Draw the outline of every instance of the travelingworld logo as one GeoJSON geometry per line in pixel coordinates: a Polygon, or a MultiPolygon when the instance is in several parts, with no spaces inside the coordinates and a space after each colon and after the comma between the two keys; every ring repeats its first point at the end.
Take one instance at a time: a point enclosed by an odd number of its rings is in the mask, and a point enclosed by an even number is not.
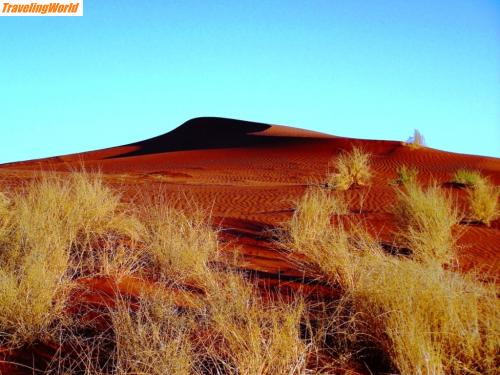
{"type": "Polygon", "coordinates": [[[0,3],[0,16],[83,16],[83,0],[62,1],[56,2],[49,0],[40,0],[36,1],[30,0],[13,0],[0,3]]]}

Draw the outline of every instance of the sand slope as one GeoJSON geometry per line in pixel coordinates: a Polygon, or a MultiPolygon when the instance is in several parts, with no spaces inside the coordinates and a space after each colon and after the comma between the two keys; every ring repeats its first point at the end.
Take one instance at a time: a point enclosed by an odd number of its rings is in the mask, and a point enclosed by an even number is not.
{"type": "MultiPolygon", "coordinates": [[[[478,169],[495,183],[500,185],[500,159],[452,153],[428,148],[412,149],[401,142],[343,138],[289,127],[218,118],[196,118],[161,136],[123,146],[101,150],[37,160],[0,165],[4,180],[29,177],[30,171],[45,170],[77,170],[83,163],[87,169],[100,169],[111,182],[121,186],[130,198],[160,191],[173,199],[186,197],[211,208],[214,217],[225,226],[231,226],[230,233],[223,234],[244,240],[254,269],[265,272],[294,274],[262,238],[250,241],[266,228],[273,227],[291,216],[295,202],[308,186],[322,181],[329,168],[329,160],[356,144],[372,154],[372,165],[375,175],[372,185],[366,188],[353,190],[347,193],[353,199],[352,218],[361,219],[386,241],[390,241],[393,220],[391,209],[394,197],[394,188],[390,183],[396,176],[397,167],[405,165],[418,169],[422,184],[434,180],[439,183],[459,200],[463,199],[464,191],[445,185],[458,168],[478,169]]],[[[460,244],[460,257],[464,268],[476,266],[499,270],[496,250],[500,244],[500,224],[498,220],[488,228],[481,226],[464,226],[460,244]]]]}
{"type": "MultiPolygon", "coordinates": [[[[418,169],[421,182],[428,183],[433,180],[442,185],[460,202],[464,197],[464,191],[446,184],[458,168],[478,169],[496,184],[500,186],[500,159],[452,153],[428,148],[412,149],[402,142],[343,138],[289,127],[218,118],[198,118],[188,121],[169,133],[143,141],[113,148],[51,158],[0,165],[1,184],[13,186],[31,177],[39,170],[71,171],[79,169],[83,164],[88,170],[99,169],[104,173],[106,181],[123,189],[126,199],[140,201],[151,195],[161,193],[179,205],[186,205],[193,202],[211,209],[214,224],[221,227],[221,241],[231,244],[225,251],[238,247],[243,255],[241,267],[253,273],[262,284],[294,288],[305,283],[308,287],[321,292],[321,287],[296,267],[289,257],[276,249],[269,230],[290,218],[296,201],[308,186],[321,182],[329,168],[329,161],[344,150],[350,150],[354,144],[371,153],[374,176],[371,186],[348,191],[347,196],[352,199],[351,220],[362,222],[385,243],[391,244],[395,222],[391,207],[394,201],[394,187],[390,181],[396,177],[397,168],[404,165],[418,169]]],[[[493,278],[499,275],[500,220],[496,220],[490,227],[474,225],[461,225],[458,255],[461,268],[465,270],[475,267],[481,268],[493,278]]],[[[109,289],[108,281],[90,281],[89,289],[109,289]]],[[[133,289],[131,280],[127,287],[129,291],[133,289]]]]}

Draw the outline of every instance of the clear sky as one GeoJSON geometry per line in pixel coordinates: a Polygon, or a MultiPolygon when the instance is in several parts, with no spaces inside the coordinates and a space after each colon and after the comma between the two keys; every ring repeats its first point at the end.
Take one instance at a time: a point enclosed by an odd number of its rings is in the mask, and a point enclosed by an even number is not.
{"type": "Polygon", "coordinates": [[[111,1],[85,0],[84,17],[0,17],[0,162],[4,162],[49,156],[114,146],[144,139],[167,132],[193,116],[219,116],[290,125],[349,137],[406,140],[416,127],[424,135],[429,146],[452,151],[500,157],[500,2],[496,0],[423,0],[415,1],[317,0],[305,1],[185,0],[111,1]]]}

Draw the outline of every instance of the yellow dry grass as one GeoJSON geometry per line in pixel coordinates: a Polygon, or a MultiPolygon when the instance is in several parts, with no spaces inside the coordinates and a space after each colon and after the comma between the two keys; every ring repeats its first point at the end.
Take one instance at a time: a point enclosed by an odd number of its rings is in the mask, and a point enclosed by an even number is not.
{"type": "MultiPolygon", "coordinates": [[[[352,307],[350,313],[353,320],[361,320],[363,324],[355,324],[358,332],[348,334],[352,352],[365,350],[356,346],[364,341],[372,342],[382,350],[395,370],[403,374],[495,374],[499,359],[500,312],[497,285],[484,285],[471,275],[461,275],[442,269],[440,264],[450,258],[450,252],[448,232],[457,219],[447,200],[434,186],[427,190],[412,186],[417,190],[407,191],[401,197],[407,225],[419,234],[418,239],[429,230],[428,221],[444,227],[437,234],[443,233],[446,250],[441,253],[435,249],[416,254],[413,258],[397,257],[386,254],[377,243],[359,228],[347,231],[342,225],[333,225],[327,230],[322,230],[323,238],[315,241],[314,245],[292,248],[302,253],[330,280],[343,289],[344,297],[352,307]],[[451,215],[448,219],[442,218],[445,214],[451,215]],[[435,213],[436,205],[441,211],[435,213]],[[365,338],[359,342],[356,337],[365,338]],[[434,208],[427,207],[432,203],[434,208]]],[[[338,320],[338,310],[335,310],[331,320],[338,320]]],[[[421,241],[415,241],[416,245],[422,246],[421,241]]],[[[322,229],[328,224],[322,222],[322,229]]]]}
{"type": "Polygon", "coordinates": [[[287,225],[291,243],[297,248],[304,246],[313,246],[318,241],[323,240],[325,233],[330,229],[330,221],[333,215],[343,215],[349,213],[348,205],[341,196],[318,188],[307,189],[301,198],[296,204],[295,212],[290,223],[287,225]]]}
{"type": "Polygon", "coordinates": [[[138,236],[140,226],[136,220],[127,216],[119,210],[119,196],[103,185],[100,174],[72,173],[64,178],[52,173],[41,175],[21,192],[13,196],[8,204],[2,204],[2,232],[7,234],[0,240],[0,330],[4,341],[11,344],[18,344],[35,340],[49,334],[51,325],[63,318],[63,309],[71,275],[81,268],[85,258],[84,253],[94,238],[110,232],[134,238],[138,236]]]}
{"type": "Polygon", "coordinates": [[[219,369],[223,373],[235,373],[260,375],[271,374],[283,375],[288,374],[304,374],[306,369],[306,362],[309,348],[300,338],[300,324],[304,307],[303,303],[299,300],[293,303],[286,303],[278,299],[264,302],[248,282],[237,275],[224,275],[214,286],[208,296],[208,301],[211,317],[211,327],[215,334],[222,342],[221,352],[212,349],[212,356],[215,352],[219,369]]]}
{"type": "Polygon", "coordinates": [[[414,182],[405,184],[404,188],[397,191],[397,202],[394,211],[400,226],[399,236],[403,245],[411,249],[414,259],[423,262],[435,262],[442,264],[451,262],[454,257],[454,240],[452,232],[453,226],[459,222],[458,213],[450,198],[435,184],[425,188],[414,182]]]}
{"type": "Polygon", "coordinates": [[[479,171],[474,170],[462,169],[458,169],[454,174],[451,182],[469,187],[474,187],[481,184],[485,183],[485,179],[479,171]]]}
{"type": "Polygon", "coordinates": [[[344,228],[343,224],[339,222],[332,226],[332,218],[348,213],[348,205],[343,197],[318,189],[307,191],[297,203],[295,212],[288,226],[287,236],[283,238],[284,246],[295,252],[305,255],[318,266],[320,270],[327,269],[331,271],[336,268],[337,272],[329,273],[330,281],[333,284],[349,285],[353,283],[353,276],[345,266],[352,261],[351,246],[348,235],[344,228]],[[337,230],[332,230],[333,226],[337,230]]]}
{"type": "Polygon", "coordinates": [[[326,182],[327,186],[339,190],[348,190],[352,185],[364,186],[369,184],[372,177],[372,172],[370,168],[370,161],[371,155],[363,151],[361,148],[353,147],[351,151],[342,153],[334,160],[330,163],[336,171],[328,175],[326,182]]]}
{"type": "Polygon", "coordinates": [[[219,253],[217,233],[209,224],[209,216],[203,210],[193,210],[193,216],[176,209],[169,202],[149,207],[141,222],[121,203],[119,194],[103,184],[100,174],[74,173],[63,179],[55,173],[40,177],[18,194],[0,197],[0,344],[19,345],[49,339],[57,332],[63,345],[70,340],[63,332],[71,331],[64,308],[72,280],[87,272],[96,272],[115,275],[156,273],[159,292],[172,281],[179,284],[194,282],[203,288],[197,295],[197,307],[181,308],[163,294],[145,293],[132,303],[123,298],[104,315],[111,320],[110,330],[101,337],[84,337],[75,329],[73,340],[89,350],[78,356],[76,364],[67,359],[55,365],[53,373],[118,374],[173,374],[232,373],[258,375],[283,375],[319,373],[326,363],[310,361],[326,354],[332,369],[343,369],[353,361],[363,361],[373,352],[382,353],[390,371],[406,374],[495,374],[500,360],[500,308],[497,285],[480,283],[472,274],[462,275],[441,267],[453,259],[454,241],[451,230],[459,218],[450,199],[435,184],[423,189],[411,180],[399,191],[396,212],[399,218],[401,241],[413,251],[410,257],[388,255],[361,226],[343,224],[350,207],[341,192],[318,189],[306,190],[282,238],[283,246],[304,256],[310,271],[344,294],[340,300],[320,302],[325,311],[318,313],[299,296],[290,296],[288,303],[269,292],[255,289],[251,281],[234,272],[223,272],[210,265],[219,253]],[[99,357],[108,357],[105,365],[96,362],[92,353],[99,357]]]}
{"type": "Polygon", "coordinates": [[[460,169],[455,172],[451,181],[453,183],[461,185],[467,188],[467,202],[468,206],[466,212],[466,220],[473,222],[485,223],[488,227],[492,221],[500,217],[500,187],[493,185],[488,177],[484,176],[477,170],[460,169]]]}
{"type": "Polygon", "coordinates": [[[9,230],[9,225],[11,218],[11,213],[9,208],[10,204],[10,200],[4,193],[0,192],[0,244],[4,242],[8,236],[9,230]]]}
{"type": "Polygon", "coordinates": [[[157,375],[169,374],[176,375],[188,375],[194,372],[194,360],[189,337],[194,324],[192,317],[188,314],[180,314],[178,308],[166,298],[158,294],[153,296],[143,297],[139,306],[136,311],[131,308],[130,304],[123,300],[119,303],[117,308],[111,311],[112,325],[116,345],[115,374],[124,375],[140,374],[157,375]]]}
{"type": "Polygon", "coordinates": [[[489,226],[493,220],[495,220],[500,217],[500,187],[494,186],[485,178],[481,183],[475,185],[470,189],[468,191],[468,200],[469,208],[467,213],[467,217],[469,220],[483,223],[489,226]]]}
{"type": "Polygon", "coordinates": [[[402,185],[404,186],[408,184],[413,184],[417,183],[418,174],[418,170],[414,168],[406,166],[407,165],[402,165],[397,171],[398,176],[396,179],[392,181],[392,184],[397,185],[402,185]]]}
{"type": "Polygon", "coordinates": [[[180,283],[189,282],[194,282],[200,285],[204,284],[210,275],[209,264],[217,259],[219,252],[219,247],[217,239],[217,232],[210,226],[208,213],[199,208],[193,208],[192,212],[188,214],[167,204],[148,207],[148,215],[146,219],[147,236],[145,248],[145,252],[159,275],[162,279],[180,283]]]}
{"type": "Polygon", "coordinates": [[[473,374],[494,373],[498,358],[500,326],[499,301],[496,296],[495,286],[481,284],[472,278],[462,276],[429,264],[423,264],[410,260],[368,257],[354,292],[356,309],[367,321],[368,333],[388,355],[394,366],[403,374],[458,374],[469,373],[473,374]]]}

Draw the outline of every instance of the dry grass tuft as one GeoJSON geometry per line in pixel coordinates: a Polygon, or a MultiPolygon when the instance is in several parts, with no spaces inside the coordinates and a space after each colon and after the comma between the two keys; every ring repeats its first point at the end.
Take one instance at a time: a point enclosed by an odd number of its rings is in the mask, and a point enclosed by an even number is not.
{"type": "Polygon", "coordinates": [[[468,202],[468,206],[466,214],[466,220],[470,222],[476,222],[483,223],[489,226],[492,221],[500,217],[500,205],[499,201],[500,195],[500,187],[494,186],[487,177],[483,176],[479,171],[475,170],[460,169],[456,171],[452,179],[451,183],[457,184],[467,188],[468,202]]]}
{"type": "Polygon", "coordinates": [[[485,223],[488,227],[492,221],[500,217],[500,205],[499,201],[500,195],[500,188],[492,184],[488,178],[482,175],[479,171],[473,170],[460,169],[456,171],[451,182],[457,184],[467,187],[468,201],[468,207],[466,215],[467,221],[485,223]]]}
{"type": "Polygon", "coordinates": [[[118,195],[103,185],[100,174],[71,173],[66,179],[51,173],[42,175],[26,187],[24,191],[14,196],[8,205],[3,204],[2,213],[2,229],[8,231],[8,236],[1,241],[0,268],[0,330],[4,341],[14,345],[39,339],[50,334],[52,325],[64,318],[63,310],[66,296],[70,283],[71,274],[83,268],[87,258],[92,257],[91,252],[85,255],[90,245],[97,237],[111,233],[137,238],[139,234],[140,226],[137,221],[121,212],[118,195]]]}
{"type": "Polygon", "coordinates": [[[41,190],[38,184],[28,186],[26,194],[14,197],[12,204],[3,214],[9,217],[5,229],[9,235],[2,240],[0,259],[0,342],[9,345],[17,345],[48,336],[52,324],[63,315],[64,293],[67,283],[66,273],[69,265],[69,246],[59,234],[62,232],[60,218],[51,218],[56,206],[48,210],[44,203],[47,197],[48,190],[41,190]],[[52,219],[52,226],[48,221],[52,219]]]}
{"type": "Polygon", "coordinates": [[[165,297],[151,295],[142,297],[138,308],[134,311],[129,304],[122,301],[115,310],[111,310],[112,326],[116,343],[113,374],[197,374],[214,373],[227,374],[231,373],[263,375],[274,373],[279,374],[304,374],[309,347],[300,339],[300,326],[303,310],[303,302],[288,303],[278,300],[264,301],[251,286],[248,281],[235,274],[219,274],[212,275],[204,306],[193,310],[180,309],[165,297]]]}
{"type": "Polygon", "coordinates": [[[327,181],[327,186],[340,190],[347,190],[354,185],[363,186],[368,185],[372,177],[372,173],[370,169],[370,160],[371,156],[360,148],[355,147],[349,152],[340,154],[336,159],[330,163],[334,165],[336,172],[328,176],[327,181]]]}
{"type": "Polygon", "coordinates": [[[325,234],[331,226],[330,222],[333,215],[344,215],[349,213],[348,205],[344,198],[338,195],[330,193],[317,188],[308,189],[297,203],[296,208],[288,229],[291,241],[295,248],[300,248],[304,246],[314,246],[318,241],[322,241],[325,234]]]}
{"type": "Polygon", "coordinates": [[[482,176],[480,172],[475,170],[459,169],[454,174],[451,182],[456,184],[463,185],[469,187],[475,187],[483,184],[486,182],[484,177],[482,176]]]}
{"type": "Polygon", "coordinates": [[[146,223],[148,236],[145,250],[161,279],[182,283],[189,281],[201,284],[205,283],[210,275],[209,262],[216,260],[219,253],[219,248],[217,238],[217,233],[209,224],[208,216],[203,210],[194,208],[191,215],[167,205],[157,205],[150,208],[146,223]]]}
{"type": "Polygon", "coordinates": [[[349,233],[345,228],[341,220],[334,220],[332,224],[332,217],[342,215],[348,212],[347,203],[344,198],[338,195],[333,195],[320,190],[313,190],[307,192],[297,203],[296,210],[291,220],[288,230],[288,238],[283,240],[284,246],[295,252],[305,255],[309,261],[315,264],[320,273],[328,275],[328,280],[332,285],[341,286],[346,289],[353,284],[356,276],[355,267],[357,243],[361,238],[356,234],[349,233]]]}
{"type": "Polygon", "coordinates": [[[123,375],[130,374],[142,374],[161,375],[165,374],[182,375],[193,374],[194,360],[189,338],[194,323],[192,317],[188,314],[182,314],[171,301],[159,295],[141,299],[141,303],[136,311],[132,311],[131,306],[123,300],[119,303],[117,309],[111,312],[112,326],[116,342],[115,374],[123,375]]]}
{"type": "Polygon", "coordinates": [[[226,275],[217,284],[208,297],[208,302],[211,313],[211,325],[216,337],[220,338],[222,344],[219,352],[215,349],[211,355],[217,359],[212,362],[218,364],[218,370],[227,373],[253,374],[257,375],[274,374],[282,375],[289,374],[304,374],[309,348],[300,338],[300,325],[304,307],[303,302],[286,303],[278,299],[265,301],[260,297],[247,281],[237,275],[226,275]]]}
{"type": "Polygon", "coordinates": [[[480,222],[489,226],[492,221],[500,217],[500,205],[499,201],[500,197],[500,187],[494,186],[487,180],[483,178],[482,182],[468,190],[468,195],[469,209],[467,214],[468,220],[480,222]]]}
{"type": "Polygon", "coordinates": [[[498,359],[500,324],[499,304],[494,286],[482,285],[478,282],[432,265],[417,263],[410,260],[380,258],[374,261],[370,259],[366,264],[354,292],[356,309],[367,320],[368,333],[389,357],[395,368],[402,374],[494,374],[498,359]]]}
{"type": "Polygon", "coordinates": [[[10,207],[11,203],[10,200],[4,193],[0,192],[0,247],[3,242],[7,240],[9,233],[9,229],[11,218],[11,212],[10,207]]]}
{"type": "Polygon", "coordinates": [[[407,183],[403,189],[397,191],[397,203],[395,207],[395,212],[401,228],[399,235],[404,245],[412,250],[414,259],[423,262],[437,262],[441,264],[449,263],[454,257],[454,239],[452,233],[453,226],[459,222],[458,214],[449,197],[436,185],[424,188],[415,183],[407,183]]]}
{"type": "Polygon", "coordinates": [[[393,180],[392,184],[397,185],[402,185],[404,186],[408,184],[415,184],[419,181],[417,181],[418,175],[418,170],[414,168],[410,167],[405,166],[407,165],[403,165],[397,170],[398,176],[395,180],[393,180]]]}
{"type": "MultiPolygon", "coordinates": [[[[450,260],[452,247],[451,226],[458,220],[448,198],[435,186],[426,189],[410,184],[405,192],[400,192],[400,205],[398,209],[409,233],[407,239],[415,253],[413,258],[395,257],[384,253],[378,244],[359,227],[348,231],[342,225],[333,225],[327,230],[321,230],[323,237],[308,246],[302,245],[294,249],[303,253],[323,273],[325,278],[340,286],[344,292],[341,304],[351,307],[332,310],[332,321],[339,322],[339,326],[330,328],[325,331],[344,334],[344,344],[330,349],[345,357],[347,353],[365,355],[374,349],[369,346],[374,344],[385,354],[393,369],[402,374],[495,374],[499,359],[500,314],[497,285],[484,285],[471,275],[460,275],[441,268],[441,264],[450,260]],[[423,240],[428,235],[447,249],[443,250],[423,240]],[[354,332],[343,328],[346,321],[355,326],[354,332]],[[339,319],[345,312],[351,316],[339,319]]],[[[384,362],[380,357],[375,362],[384,362]]],[[[323,221],[321,228],[327,227],[323,221]]]]}

